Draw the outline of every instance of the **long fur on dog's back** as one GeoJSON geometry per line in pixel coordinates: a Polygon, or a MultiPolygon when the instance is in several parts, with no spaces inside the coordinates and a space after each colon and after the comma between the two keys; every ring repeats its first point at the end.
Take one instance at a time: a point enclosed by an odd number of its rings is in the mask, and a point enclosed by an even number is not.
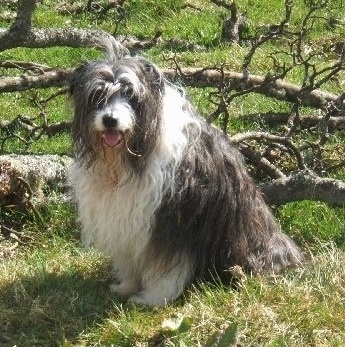
{"type": "Polygon", "coordinates": [[[280,232],[279,227],[254,184],[253,180],[249,177],[245,169],[242,158],[226,136],[217,129],[200,119],[200,128],[188,129],[189,145],[182,162],[176,174],[174,190],[174,196],[166,195],[155,215],[154,228],[152,234],[152,249],[154,253],[158,253],[160,258],[169,260],[176,254],[176,249],[183,250],[194,259],[194,274],[199,277],[210,277],[213,268],[218,272],[217,276],[223,278],[227,277],[229,267],[239,265],[252,272],[256,273],[265,271],[278,272],[288,266],[299,264],[301,260],[300,251],[290,239],[280,232]]]}
{"type": "Polygon", "coordinates": [[[75,190],[84,244],[93,245],[113,258],[116,281],[112,288],[118,294],[146,304],[161,305],[181,295],[185,287],[198,278],[208,279],[215,277],[226,281],[229,277],[229,268],[237,264],[250,273],[275,272],[301,263],[302,257],[300,250],[289,238],[282,233],[251,178],[247,174],[241,155],[222,132],[197,115],[183,94],[165,80],[159,70],[145,59],[125,57],[119,60],[106,59],[86,64],[77,70],[71,80],[70,92],[75,106],[73,137],[76,153],[76,160],[71,170],[70,179],[75,190]],[[110,148],[104,141],[108,130],[123,140],[110,148]],[[103,121],[104,117],[116,119],[111,130],[103,121]]]}

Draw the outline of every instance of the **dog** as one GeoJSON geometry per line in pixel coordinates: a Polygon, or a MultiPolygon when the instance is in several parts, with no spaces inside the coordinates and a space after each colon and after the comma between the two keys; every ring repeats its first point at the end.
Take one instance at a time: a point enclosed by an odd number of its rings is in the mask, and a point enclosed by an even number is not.
{"type": "Polygon", "coordinates": [[[103,58],[83,64],[75,70],[69,84],[69,92],[74,111],[72,126],[72,140],[75,151],[75,159],[68,176],[75,193],[82,233],[82,241],[87,246],[93,246],[111,258],[114,268],[114,282],[110,287],[117,295],[134,302],[146,305],[163,306],[181,296],[187,287],[201,280],[231,281],[231,267],[238,266],[251,274],[266,273],[277,273],[286,268],[302,264],[303,258],[301,250],[289,237],[283,234],[247,171],[242,156],[225,134],[198,114],[186,97],[182,89],[168,82],[158,68],[145,58],[126,55],[118,57],[113,53],[103,58]]]}

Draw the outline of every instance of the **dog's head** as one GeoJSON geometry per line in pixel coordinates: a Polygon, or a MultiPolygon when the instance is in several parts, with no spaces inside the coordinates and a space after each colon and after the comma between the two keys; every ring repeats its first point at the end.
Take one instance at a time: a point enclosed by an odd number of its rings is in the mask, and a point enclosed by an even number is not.
{"type": "Polygon", "coordinates": [[[116,158],[133,171],[141,171],[146,164],[149,154],[154,150],[159,134],[160,121],[162,108],[162,99],[164,92],[164,79],[161,73],[153,64],[142,58],[128,56],[117,60],[111,58],[87,63],[76,69],[71,78],[69,90],[74,106],[74,116],[72,128],[72,138],[79,160],[83,161],[88,167],[93,165],[97,160],[112,157],[116,158]]]}

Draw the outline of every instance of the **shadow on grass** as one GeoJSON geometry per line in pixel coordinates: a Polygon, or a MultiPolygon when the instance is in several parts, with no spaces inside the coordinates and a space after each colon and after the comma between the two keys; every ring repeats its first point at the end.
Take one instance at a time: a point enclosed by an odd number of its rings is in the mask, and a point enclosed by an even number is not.
{"type": "Polygon", "coordinates": [[[67,273],[47,273],[38,270],[37,275],[30,277],[19,277],[15,280],[0,287],[0,346],[66,346],[82,341],[85,336],[107,319],[109,310],[114,312],[114,308],[121,303],[109,292],[109,282],[100,278],[100,273],[96,269],[86,274],[78,270],[67,273]]]}

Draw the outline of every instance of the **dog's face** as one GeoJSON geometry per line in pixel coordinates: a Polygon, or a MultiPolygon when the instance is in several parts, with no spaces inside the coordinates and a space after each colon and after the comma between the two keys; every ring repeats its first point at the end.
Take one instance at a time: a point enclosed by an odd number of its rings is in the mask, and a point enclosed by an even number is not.
{"type": "Polygon", "coordinates": [[[149,155],[155,147],[159,131],[161,113],[164,90],[164,81],[162,76],[155,66],[141,58],[125,57],[119,61],[101,60],[85,64],[77,69],[72,76],[70,84],[70,93],[74,106],[74,117],[72,131],[72,137],[79,159],[84,161],[90,167],[96,160],[104,158],[108,155],[120,157],[122,162],[134,171],[143,169],[149,155]]]}

